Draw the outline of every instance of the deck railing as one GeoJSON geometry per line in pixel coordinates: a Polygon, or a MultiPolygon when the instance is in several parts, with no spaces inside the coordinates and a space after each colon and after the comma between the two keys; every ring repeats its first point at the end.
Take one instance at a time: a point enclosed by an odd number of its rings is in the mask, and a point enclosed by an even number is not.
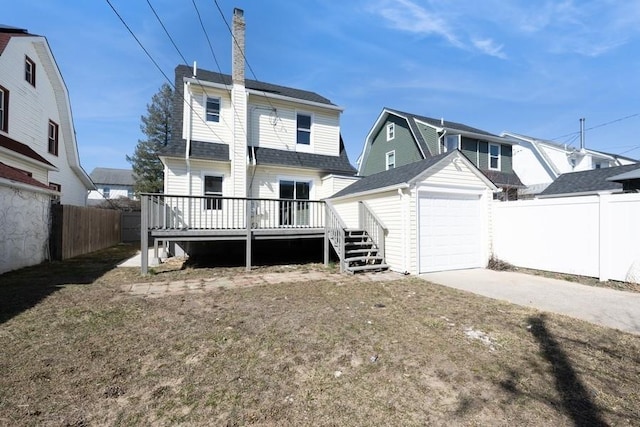
{"type": "Polygon", "coordinates": [[[366,202],[360,200],[359,205],[359,223],[361,228],[366,231],[378,249],[378,254],[384,257],[385,255],[385,236],[387,229],[380,219],[377,216],[370,208],[366,202]]]}
{"type": "Polygon", "coordinates": [[[323,228],[325,221],[324,201],[277,199],[243,198],[228,197],[172,195],[160,194],[141,194],[142,215],[146,220],[147,230],[219,230],[313,228],[323,228]]]}
{"type": "Polygon", "coordinates": [[[345,266],[345,232],[346,226],[330,201],[326,201],[325,205],[326,213],[325,242],[325,265],[327,265],[329,261],[329,255],[327,242],[331,243],[338,256],[340,264],[340,272],[344,272],[345,266]]]}

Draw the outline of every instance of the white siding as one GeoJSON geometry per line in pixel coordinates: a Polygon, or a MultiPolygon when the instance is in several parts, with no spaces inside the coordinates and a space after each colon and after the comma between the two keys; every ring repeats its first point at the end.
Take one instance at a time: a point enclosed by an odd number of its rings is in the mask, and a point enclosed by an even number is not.
{"type": "MultiPolygon", "coordinates": [[[[187,139],[188,133],[189,117],[191,117],[192,130],[191,139],[198,141],[230,144],[233,137],[233,125],[234,115],[231,105],[231,100],[229,92],[222,89],[211,88],[209,87],[204,88],[194,83],[189,86],[191,89],[191,104],[192,108],[189,107],[189,96],[185,96],[183,115],[183,138],[187,139]],[[205,96],[215,97],[220,98],[220,122],[206,122],[205,100],[205,96]]],[[[187,86],[185,83],[185,94],[188,94],[187,86]]]]}
{"type": "MultiPolygon", "coordinates": [[[[13,37],[0,58],[0,84],[10,91],[9,129],[8,136],[13,139],[28,146],[58,168],[58,171],[51,171],[42,182],[46,183],[53,182],[62,186],[61,203],[66,204],[85,206],[89,188],[79,175],[84,175],[80,168],[67,92],[43,38],[37,37],[13,37]],[[59,139],[58,156],[48,153],[48,125],[50,119],[59,125],[59,139]],[[36,83],[35,88],[24,79],[24,68],[25,54],[36,63],[36,83]]],[[[31,165],[28,170],[35,173],[36,169],[31,165]]]]}
{"type": "Polygon", "coordinates": [[[249,101],[248,121],[250,130],[249,137],[249,145],[282,150],[312,152],[318,154],[339,156],[339,142],[340,132],[338,111],[277,100],[267,100],[263,97],[251,95],[249,101]],[[312,141],[310,147],[296,146],[296,117],[298,112],[312,115],[312,141]]]}
{"type": "Polygon", "coordinates": [[[223,197],[234,197],[231,179],[231,169],[229,163],[198,160],[190,160],[190,171],[183,160],[171,159],[165,159],[166,166],[165,171],[165,189],[163,193],[173,195],[187,195],[200,196],[204,195],[203,178],[206,175],[214,175],[223,177],[223,197]],[[191,187],[191,191],[189,194],[189,187],[191,187]]]}
{"type": "Polygon", "coordinates": [[[333,206],[347,228],[351,228],[355,229],[359,228],[359,206],[358,201],[354,199],[343,201],[332,201],[333,206]]]}
{"type": "Polygon", "coordinates": [[[323,178],[321,187],[319,193],[318,197],[321,199],[328,198],[347,187],[360,178],[350,176],[346,176],[330,175],[323,178]]]}
{"type": "Polygon", "coordinates": [[[249,189],[249,197],[273,199],[280,197],[279,190],[279,180],[285,180],[303,181],[311,183],[310,192],[310,200],[319,200],[318,196],[322,182],[319,172],[313,170],[275,167],[267,167],[257,166],[254,171],[251,167],[247,178],[249,189]]]}

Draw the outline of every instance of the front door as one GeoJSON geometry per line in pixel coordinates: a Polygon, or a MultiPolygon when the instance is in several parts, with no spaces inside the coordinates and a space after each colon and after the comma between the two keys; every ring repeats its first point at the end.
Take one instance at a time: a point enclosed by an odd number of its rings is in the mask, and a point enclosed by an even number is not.
{"type": "Polygon", "coordinates": [[[309,203],[304,200],[309,200],[310,192],[310,182],[285,181],[279,182],[280,199],[287,199],[280,202],[280,226],[302,226],[309,225],[309,203]]]}

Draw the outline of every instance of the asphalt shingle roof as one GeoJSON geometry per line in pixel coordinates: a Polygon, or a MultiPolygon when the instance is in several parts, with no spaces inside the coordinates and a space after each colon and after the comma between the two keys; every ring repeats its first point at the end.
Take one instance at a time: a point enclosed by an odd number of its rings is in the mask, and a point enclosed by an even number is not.
{"type": "Polygon", "coordinates": [[[622,190],[623,186],[621,183],[609,181],[606,179],[614,176],[635,170],[639,168],[638,164],[620,166],[612,167],[562,174],[543,191],[540,196],[557,195],[564,194],[592,192],[614,190],[622,190]]]}
{"type": "Polygon", "coordinates": [[[93,170],[90,174],[90,177],[94,184],[120,185],[125,186],[133,186],[135,182],[135,178],[132,170],[127,169],[103,168],[99,167],[93,170]]]}
{"type": "Polygon", "coordinates": [[[25,156],[42,163],[53,167],[54,165],[37,153],[30,147],[4,135],[0,134],[0,146],[25,156]]]}
{"type": "Polygon", "coordinates": [[[334,173],[339,174],[354,175],[356,172],[355,168],[350,164],[343,146],[341,145],[341,149],[340,156],[332,156],[308,153],[271,149],[267,148],[257,147],[248,151],[252,157],[252,151],[255,151],[255,157],[257,165],[263,165],[267,164],[320,170],[326,173],[334,173]]]}
{"type": "Polygon", "coordinates": [[[2,178],[36,187],[45,189],[49,189],[48,185],[40,182],[30,176],[25,172],[19,169],[12,167],[0,162],[0,178],[2,178]]]}
{"type": "Polygon", "coordinates": [[[519,178],[514,172],[510,173],[503,172],[499,171],[480,169],[496,186],[501,187],[525,187],[519,178]]]}
{"type": "Polygon", "coordinates": [[[355,182],[331,197],[339,197],[369,191],[392,186],[408,182],[436,164],[445,157],[452,153],[447,153],[431,157],[396,168],[370,175],[355,182]]]}
{"type": "Polygon", "coordinates": [[[463,124],[455,122],[444,120],[438,119],[422,116],[387,108],[388,111],[424,122],[436,127],[443,127],[460,131],[481,134],[494,137],[499,137],[499,136],[480,129],[476,128],[463,124]]]}
{"type": "MultiPolygon", "coordinates": [[[[192,139],[191,144],[190,157],[196,159],[223,161],[229,161],[229,145],[225,144],[197,141],[192,139]]],[[[170,157],[185,157],[186,141],[182,139],[171,143],[159,150],[159,155],[170,157]]]]}

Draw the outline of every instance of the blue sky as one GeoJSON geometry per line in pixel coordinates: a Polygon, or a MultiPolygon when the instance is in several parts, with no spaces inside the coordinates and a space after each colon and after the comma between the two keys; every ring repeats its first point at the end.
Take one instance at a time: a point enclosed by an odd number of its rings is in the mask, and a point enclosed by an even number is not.
{"type": "MultiPolygon", "coordinates": [[[[640,158],[640,2],[611,0],[582,1],[472,0],[309,0],[294,2],[287,0],[217,0],[228,22],[235,6],[244,9],[247,28],[246,56],[258,80],[317,92],[345,109],[340,124],[350,158],[354,165],[368,131],[384,106],[417,114],[459,122],[495,133],[510,131],[577,145],[580,116],[587,120],[586,147],[640,158]]],[[[0,0],[1,23],[46,36],[69,89],[82,166],[89,172],[95,167],[129,168],[124,155],[132,153],[141,134],[140,118],[153,94],[166,81],[104,0],[32,0],[28,1],[0,0]]],[[[188,62],[197,61],[200,69],[219,70],[193,7],[197,5],[222,72],[230,74],[231,38],[214,0],[110,0],[113,5],[171,80],[175,66],[183,62],[150,9],[150,2],[188,62]]]]}

